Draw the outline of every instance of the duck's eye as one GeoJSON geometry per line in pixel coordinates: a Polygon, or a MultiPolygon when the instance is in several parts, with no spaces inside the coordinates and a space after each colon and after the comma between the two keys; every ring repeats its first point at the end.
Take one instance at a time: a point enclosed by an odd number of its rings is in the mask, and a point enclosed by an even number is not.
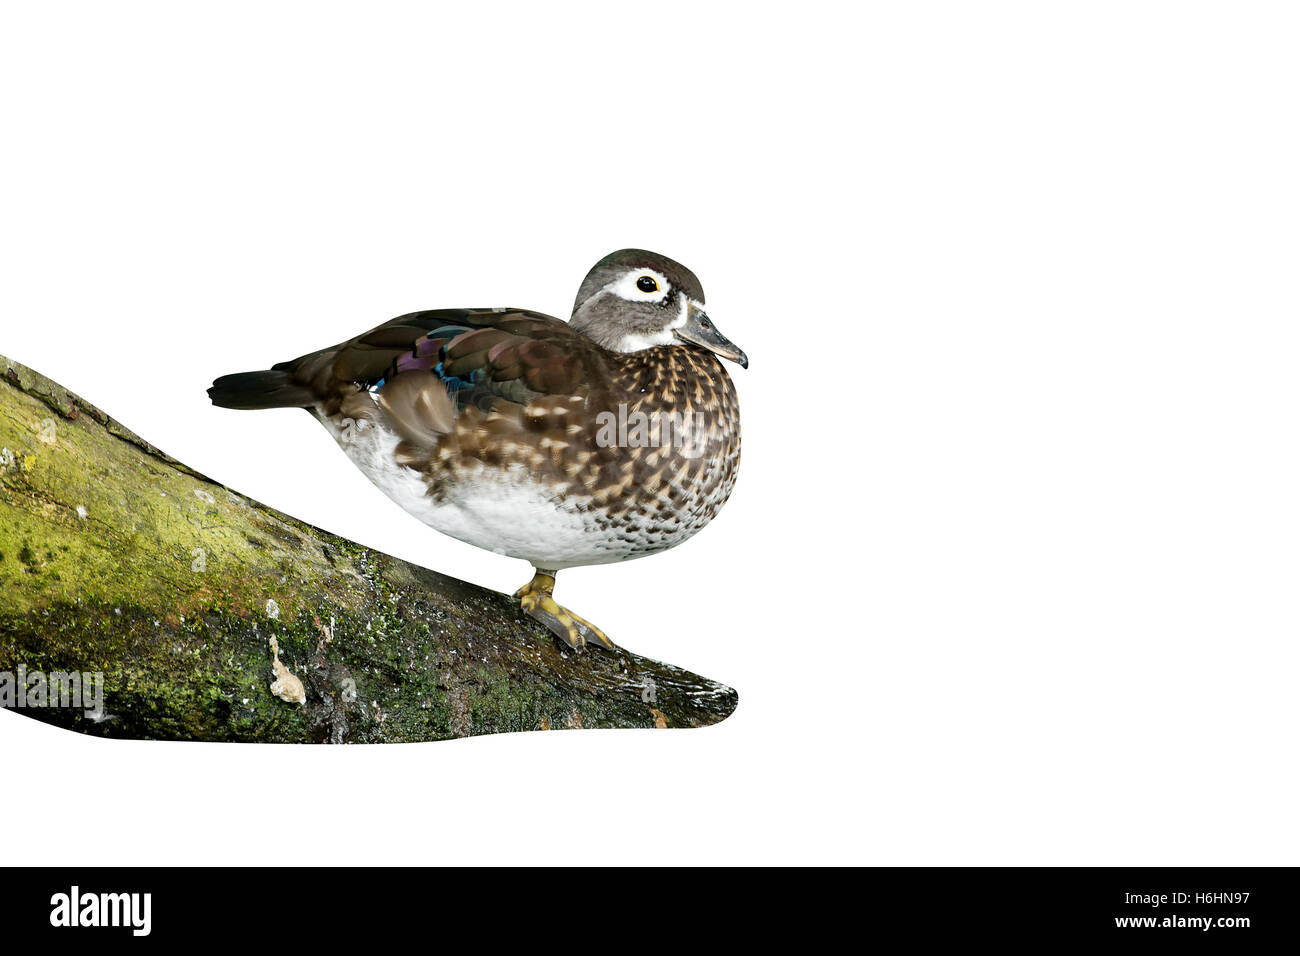
{"type": "Polygon", "coordinates": [[[639,277],[636,284],[638,289],[645,293],[653,293],[658,291],[658,286],[655,279],[647,275],[639,277]]]}

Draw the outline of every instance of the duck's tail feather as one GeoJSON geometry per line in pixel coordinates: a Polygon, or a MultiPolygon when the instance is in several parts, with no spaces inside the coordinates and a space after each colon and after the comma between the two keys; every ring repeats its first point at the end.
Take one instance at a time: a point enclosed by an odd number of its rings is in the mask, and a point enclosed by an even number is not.
{"type": "Polygon", "coordinates": [[[287,407],[309,407],[317,403],[317,398],[310,388],[294,380],[292,373],[287,370],[273,369],[230,374],[217,378],[208,390],[208,394],[213,404],[220,407],[247,410],[287,407]]]}

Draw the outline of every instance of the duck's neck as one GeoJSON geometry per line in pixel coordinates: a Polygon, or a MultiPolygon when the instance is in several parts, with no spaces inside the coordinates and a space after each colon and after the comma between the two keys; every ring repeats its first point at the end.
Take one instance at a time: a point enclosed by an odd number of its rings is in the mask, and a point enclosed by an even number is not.
{"type": "Polygon", "coordinates": [[[614,361],[617,376],[627,392],[647,401],[670,405],[688,404],[696,407],[719,404],[734,405],[734,387],[726,370],[719,359],[707,350],[689,345],[660,346],[616,355],[614,361]]]}

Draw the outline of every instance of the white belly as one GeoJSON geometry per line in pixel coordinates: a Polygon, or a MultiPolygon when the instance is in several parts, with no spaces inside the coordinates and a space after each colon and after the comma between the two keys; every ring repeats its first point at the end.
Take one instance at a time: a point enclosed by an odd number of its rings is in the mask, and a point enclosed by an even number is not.
{"type": "Polygon", "coordinates": [[[383,492],[406,511],[437,531],[488,551],[523,559],[549,570],[619,561],[630,557],[626,541],[600,532],[579,510],[565,504],[522,469],[506,470],[472,467],[436,501],[429,495],[425,477],[414,469],[400,464],[393,457],[400,438],[377,421],[328,418],[313,411],[352,462],[383,492]]]}

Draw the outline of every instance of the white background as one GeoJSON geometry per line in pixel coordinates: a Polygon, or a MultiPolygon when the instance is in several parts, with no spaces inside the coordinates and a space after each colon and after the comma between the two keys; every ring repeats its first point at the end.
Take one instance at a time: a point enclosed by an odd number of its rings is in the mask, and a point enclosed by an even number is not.
{"type": "Polygon", "coordinates": [[[745,419],[744,457],[736,495],[708,530],[676,551],[634,564],[564,572],[558,594],[627,647],[733,684],[742,704],[724,725],[700,732],[539,733],[407,746],[338,748],[101,742],[0,713],[0,747],[10,780],[0,789],[6,860],[101,863],[766,862],[1184,864],[1297,863],[1298,614],[1297,269],[1300,221],[1297,25],[1286,4],[965,4],[184,4],[10,4],[0,21],[4,197],[0,238],[0,351],[51,375],[185,462],[244,493],[344,536],[499,590],[513,590],[529,569],[433,533],[387,502],[303,413],[219,411],[203,394],[211,379],[333,344],[402,311],[441,306],[524,306],[567,316],[580,278],[601,254],[631,244],[674,256],[701,275],[716,324],[751,355],[749,372],[733,368],[745,419]]]}

